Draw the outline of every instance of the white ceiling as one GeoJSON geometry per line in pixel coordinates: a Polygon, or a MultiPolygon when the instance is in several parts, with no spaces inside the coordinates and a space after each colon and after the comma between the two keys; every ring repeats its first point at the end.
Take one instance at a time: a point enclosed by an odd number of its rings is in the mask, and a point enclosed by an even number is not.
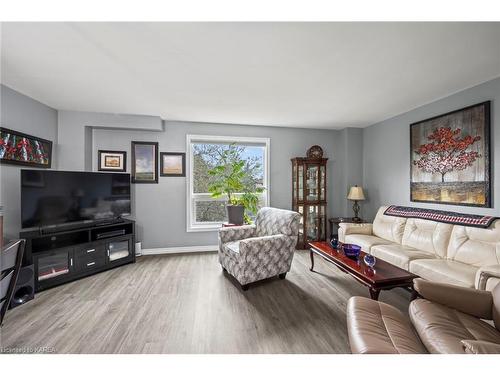
{"type": "Polygon", "coordinates": [[[323,128],[364,127],[500,75],[500,23],[2,23],[1,78],[6,85],[57,109],[154,115],[170,120],[323,128]]]}

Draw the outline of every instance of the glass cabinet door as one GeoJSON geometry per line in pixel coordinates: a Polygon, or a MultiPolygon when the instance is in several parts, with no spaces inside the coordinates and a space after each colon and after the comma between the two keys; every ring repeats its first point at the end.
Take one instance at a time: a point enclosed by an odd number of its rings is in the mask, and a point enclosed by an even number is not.
{"type": "Polygon", "coordinates": [[[318,223],[319,217],[318,206],[307,206],[306,225],[306,240],[308,241],[312,241],[318,239],[319,230],[319,226],[318,223]]]}
{"type": "Polygon", "coordinates": [[[306,201],[318,201],[318,195],[319,173],[319,165],[307,165],[306,174],[306,201]]]}
{"type": "Polygon", "coordinates": [[[107,243],[107,250],[109,261],[111,262],[128,257],[131,253],[132,250],[130,245],[130,241],[128,240],[123,240],[115,241],[107,243]]]}
{"type": "Polygon", "coordinates": [[[324,165],[322,165],[321,167],[320,165],[320,170],[319,189],[320,195],[319,199],[321,200],[325,200],[326,198],[326,169],[324,165]]]}
{"type": "Polygon", "coordinates": [[[304,177],[304,167],[301,163],[298,167],[298,200],[302,201],[304,198],[304,189],[303,185],[304,177]]]}
{"type": "Polygon", "coordinates": [[[70,271],[72,266],[73,260],[69,252],[60,252],[46,255],[41,255],[36,258],[37,264],[37,275],[38,281],[41,281],[50,279],[68,274],[70,271]]]}
{"type": "Polygon", "coordinates": [[[322,205],[320,207],[319,205],[319,210],[318,231],[318,239],[321,240],[326,240],[326,206],[322,205]]]}
{"type": "Polygon", "coordinates": [[[303,206],[299,206],[298,209],[299,214],[301,215],[300,218],[299,225],[298,244],[299,244],[303,243],[304,239],[304,208],[303,206]]]}
{"type": "Polygon", "coordinates": [[[305,241],[325,240],[326,236],[325,228],[326,212],[326,205],[312,205],[306,206],[305,225],[305,241]]]}

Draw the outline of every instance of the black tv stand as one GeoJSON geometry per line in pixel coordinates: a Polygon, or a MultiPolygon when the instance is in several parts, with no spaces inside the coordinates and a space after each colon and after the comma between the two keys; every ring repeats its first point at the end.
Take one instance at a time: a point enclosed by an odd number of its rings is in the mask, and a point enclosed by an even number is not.
{"type": "Polygon", "coordinates": [[[35,291],[39,291],[129,263],[135,262],[135,222],[126,218],[105,223],[93,223],[89,226],[79,226],[75,228],[59,227],[59,231],[42,231],[38,229],[22,231],[19,237],[26,239],[26,245],[23,266],[34,265],[35,277],[35,291]]]}
{"type": "Polygon", "coordinates": [[[62,232],[66,232],[71,230],[75,230],[94,227],[112,225],[122,223],[126,221],[122,218],[118,218],[114,219],[105,220],[97,221],[86,221],[70,224],[55,225],[43,226],[39,228],[40,235],[46,234],[50,234],[62,232]]]}
{"type": "Polygon", "coordinates": [[[97,221],[94,226],[107,226],[107,225],[123,223],[125,221],[121,218],[119,218],[111,220],[97,221]]]}

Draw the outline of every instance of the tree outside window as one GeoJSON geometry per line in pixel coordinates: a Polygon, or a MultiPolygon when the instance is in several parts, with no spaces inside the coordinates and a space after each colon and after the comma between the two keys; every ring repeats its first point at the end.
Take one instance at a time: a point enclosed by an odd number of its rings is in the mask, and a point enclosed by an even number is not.
{"type": "MultiPolygon", "coordinates": [[[[214,176],[209,175],[208,171],[221,164],[221,160],[225,152],[231,157],[231,162],[236,161],[243,161],[246,176],[245,186],[249,186],[254,188],[261,187],[266,188],[265,168],[266,162],[266,146],[259,144],[223,143],[196,141],[191,144],[192,171],[191,169],[192,182],[191,203],[190,209],[192,217],[191,221],[197,224],[202,224],[219,223],[227,221],[226,202],[226,198],[216,199],[212,198],[209,190],[209,186],[214,180],[214,176]],[[232,152],[227,153],[228,149],[232,152]]],[[[260,200],[260,207],[266,204],[266,193],[262,193],[260,200]]]]}

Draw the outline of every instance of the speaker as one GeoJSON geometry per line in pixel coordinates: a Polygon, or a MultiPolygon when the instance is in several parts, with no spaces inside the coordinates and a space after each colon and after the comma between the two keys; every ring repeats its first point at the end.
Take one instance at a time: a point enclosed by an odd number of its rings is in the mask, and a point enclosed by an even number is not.
{"type": "Polygon", "coordinates": [[[22,267],[19,273],[18,279],[15,286],[14,291],[11,302],[9,308],[11,309],[23,304],[33,299],[34,297],[34,264],[22,267]]]}

